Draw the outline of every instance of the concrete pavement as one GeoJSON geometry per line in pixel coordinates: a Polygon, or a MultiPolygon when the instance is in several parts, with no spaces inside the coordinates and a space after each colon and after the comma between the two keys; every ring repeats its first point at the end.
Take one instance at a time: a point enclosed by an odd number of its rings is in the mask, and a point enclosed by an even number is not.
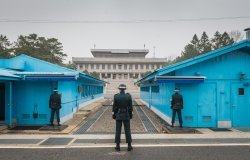
{"type": "MultiPolygon", "coordinates": [[[[76,148],[80,147],[84,148],[93,147],[114,147],[114,124],[114,120],[111,119],[110,112],[110,108],[105,109],[97,115],[98,111],[102,104],[107,103],[106,101],[101,101],[97,103],[91,104],[84,109],[87,110],[96,110],[97,113],[87,114],[91,116],[86,118],[86,114],[81,113],[76,115],[77,122],[72,120],[66,123],[72,127],[61,131],[50,131],[46,132],[37,130],[38,131],[32,131],[0,132],[0,148],[76,148]],[[75,134],[78,129],[85,124],[84,121],[88,122],[88,118],[94,124],[89,124],[84,133],[75,134]],[[93,117],[95,117],[96,121],[93,121],[93,117]],[[81,118],[81,122],[77,121],[81,118]]],[[[168,134],[161,131],[161,122],[155,115],[145,108],[141,107],[140,110],[136,109],[134,119],[132,122],[132,132],[133,144],[135,147],[170,146],[205,146],[228,145],[250,145],[250,128],[230,129],[227,131],[216,131],[206,128],[196,128],[196,133],[183,134],[185,132],[180,132],[181,134],[168,134]],[[150,123],[159,131],[154,133],[148,132],[149,125],[145,125],[141,119],[147,120],[147,123],[150,123]]],[[[122,146],[127,146],[124,142],[125,137],[123,133],[122,138],[122,146]]]]}

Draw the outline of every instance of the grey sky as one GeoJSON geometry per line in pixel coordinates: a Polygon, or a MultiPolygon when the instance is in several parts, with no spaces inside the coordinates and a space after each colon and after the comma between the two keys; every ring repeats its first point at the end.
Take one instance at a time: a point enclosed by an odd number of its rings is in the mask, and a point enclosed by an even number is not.
{"type": "Polygon", "coordinates": [[[147,22],[143,23],[84,23],[87,21],[111,21],[115,22],[120,21],[159,20],[191,19],[206,18],[250,16],[249,8],[250,4],[250,0],[38,0],[0,0],[0,30],[0,34],[6,35],[11,41],[17,40],[18,35],[27,35],[32,33],[36,33],[41,36],[58,38],[63,44],[64,48],[64,52],[68,54],[68,60],[72,57],[91,57],[90,49],[96,44],[96,48],[119,49],[141,49],[145,45],[150,51],[147,57],[153,57],[153,46],[155,46],[156,57],[175,57],[180,54],[184,47],[191,39],[196,32],[200,38],[201,33],[205,30],[211,38],[216,30],[221,32],[235,30],[243,31],[243,29],[250,27],[250,18],[224,20],[192,21],[160,22],[159,21],[151,23],[147,22]],[[76,21],[81,21],[81,23],[29,23],[1,22],[3,19],[12,20],[40,20],[65,21],[69,22],[76,21]]]}

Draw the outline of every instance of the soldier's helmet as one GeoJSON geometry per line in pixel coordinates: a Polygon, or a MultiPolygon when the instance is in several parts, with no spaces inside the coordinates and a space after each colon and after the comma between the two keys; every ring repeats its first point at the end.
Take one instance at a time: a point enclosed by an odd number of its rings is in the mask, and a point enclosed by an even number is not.
{"type": "Polygon", "coordinates": [[[174,91],[175,92],[179,92],[181,90],[179,88],[175,88],[174,91]]]}
{"type": "Polygon", "coordinates": [[[123,90],[127,89],[126,88],[126,85],[124,84],[120,84],[118,88],[118,89],[123,90]]]}

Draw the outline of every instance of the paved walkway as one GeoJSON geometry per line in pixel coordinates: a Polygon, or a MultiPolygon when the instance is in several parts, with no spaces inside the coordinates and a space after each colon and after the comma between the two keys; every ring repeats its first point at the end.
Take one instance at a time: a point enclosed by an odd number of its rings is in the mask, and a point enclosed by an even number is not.
{"type": "MultiPolygon", "coordinates": [[[[2,132],[0,135],[0,148],[48,148],[83,147],[114,147],[114,128],[115,122],[111,117],[111,106],[107,104],[100,106],[101,103],[95,103],[95,105],[91,104],[90,106],[94,106],[97,111],[92,113],[82,121],[80,125],[74,129],[70,134],[58,134],[62,132],[48,132],[48,133],[40,131],[32,132],[20,132],[14,133],[2,132]],[[83,127],[85,126],[85,130],[79,131],[83,127]]],[[[134,111],[134,117],[131,124],[133,143],[134,147],[149,146],[202,146],[225,145],[250,145],[250,128],[229,129],[228,131],[215,131],[205,128],[196,129],[201,134],[170,134],[162,133],[162,120],[154,114],[151,110],[144,106],[135,106],[134,111]]],[[[122,145],[125,146],[125,135],[122,133],[122,145]]],[[[84,114],[78,114],[81,120],[84,114]]],[[[73,120],[71,125],[75,125],[73,120]]]]}
{"type": "MultiPolygon", "coordinates": [[[[110,134],[103,135],[95,134],[85,134],[83,135],[0,135],[0,148],[41,148],[45,147],[52,148],[57,148],[80,147],[114,147],[114,135],[110,134]]],[[[228,145],[246,145],[250,146],[250,134],[233,132],[229,134],[222,133],[206,134],[177,134],[179,135],[173,134],[132,134],[133,142],[132,142],[135,147],[150,146],[205,146],[228,145]]],[[[126,136],[122,135],[122,146],[126,146],[124,138],[126,136]]]]}

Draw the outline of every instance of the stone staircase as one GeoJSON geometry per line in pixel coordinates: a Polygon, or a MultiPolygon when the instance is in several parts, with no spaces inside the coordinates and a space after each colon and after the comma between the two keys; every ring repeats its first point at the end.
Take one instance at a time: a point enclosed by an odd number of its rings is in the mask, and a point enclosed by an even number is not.
{"type": "Polygon", "coordinates": [[[139,88],[138,86],[134,84],[134,80],[132,79],[128,79],[114,80],[110,79],[109,81],[108,79],[109,84],[107,84],[106,89],[106,93],[104,94],[104,98],[110,99],[110,98],[112,99],[114,95],[115,94],[119,92],[118,86],[121,84],[125,84],[127,87],[126,92],[129,92],[132,96],[132,98],[139,98],[139,88]]]}

